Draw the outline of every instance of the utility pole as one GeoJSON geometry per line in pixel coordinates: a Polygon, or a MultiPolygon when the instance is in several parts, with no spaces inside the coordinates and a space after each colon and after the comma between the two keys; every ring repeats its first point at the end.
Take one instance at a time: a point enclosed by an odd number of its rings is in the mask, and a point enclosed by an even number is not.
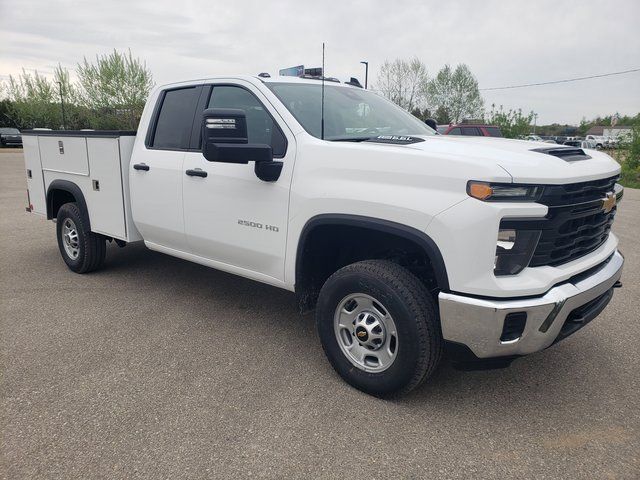
{"type": "Polygon", "coordinates": [[[534,126],[533,133],[535,136],[536,132],[537,118],[538,114],[536,113],[534,113],[534,126]]]}
{"type": "Polygon", "coordinates": [[[365,65],[365,87],[363,88],[367,89],[368,83],[368,61],[361,61],[360,63],[365,65]]]}
{"type": "Polygon", "coordinates": [[[61,102],[62,122],[62,127],[64,131],[66,128],[66,122],[64,104],[63,93],[62,86],[62,82],[58,81],[59,89],[60,98],[61,102]]]}

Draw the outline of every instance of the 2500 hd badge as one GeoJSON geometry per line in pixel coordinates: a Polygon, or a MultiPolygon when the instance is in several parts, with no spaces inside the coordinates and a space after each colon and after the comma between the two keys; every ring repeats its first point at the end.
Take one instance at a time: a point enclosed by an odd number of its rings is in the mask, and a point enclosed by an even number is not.
{"type": "Polygon", "coordinates": [[[250,221],[238,219],[238,224],[241,225],[255,228],[262,229],[274,232],[278,232],[279,228],[275,226],[271,225],[264,225],[261,223],[250,221]]]}

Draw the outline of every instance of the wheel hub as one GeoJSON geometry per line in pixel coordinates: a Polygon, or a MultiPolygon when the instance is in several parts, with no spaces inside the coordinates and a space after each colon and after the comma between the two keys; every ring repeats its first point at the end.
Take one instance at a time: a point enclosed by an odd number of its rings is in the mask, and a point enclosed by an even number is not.
{"type": "Polygon", "coordinates": [[[385,338],[385,332],[384,325],[375,313],[366,311],[359,314],[354,325],[354,333],[357,340],[361,345],[371,350],[377,350],[384,344],[385,338]]]}
{"type": "Polygon", "coordinates": [[[66,218],[63,223],[62,228],[62,241],[65,251],[70,258],[74,260],[78,257],[80,248],[79,247],[79,241],[76,224],[70,218],[66,218]]]}
{"type": "Polygon", "coordinates": [[[343,353],[352,364],[363,371],[374,373],[383,371],[390,367],[395,360],[398,349],[398,338],[395,324],[392,317],[383,305],[371,296],[363,293],[355,293],[345,297],[337,306],[334,321],[334,329],[337,341],[343,353]]]}

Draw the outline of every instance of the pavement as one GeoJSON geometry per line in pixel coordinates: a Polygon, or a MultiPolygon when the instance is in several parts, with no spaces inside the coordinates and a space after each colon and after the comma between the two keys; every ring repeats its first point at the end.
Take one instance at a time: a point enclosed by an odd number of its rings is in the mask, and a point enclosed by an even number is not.
{"type": "Polygon", "coordinates": [[[58,252],[53,223],[25,212],[26,184],[21,151],[0,151],[0,479],[195,478],[449,478],[640,479],[640,323],[640,190],[626,190],[614,227],[626,259],[623,284],[604,313],[584,329],[550,349],[518,360],[509,369],[461,373],[444,364],[430,381],[402,400],[386,401],[368,396],[344,384],[325,359],[315,331],[312,314],[298,315],[294,294],[150,251],[143,246],[109,246],[104,270],[81,276],[68,271],[58,252]]]}

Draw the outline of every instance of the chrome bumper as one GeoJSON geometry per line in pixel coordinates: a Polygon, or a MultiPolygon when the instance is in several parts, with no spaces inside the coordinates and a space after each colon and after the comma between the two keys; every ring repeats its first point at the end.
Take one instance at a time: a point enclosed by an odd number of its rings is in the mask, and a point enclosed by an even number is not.
{"type": "Polygon", "coordinates": [[[605,265],[599,270],[584,278],[579,275],[577,280],[567,282],[552,288],[544,296],[524,299],[483,299],[448,293],[439,293],[439,304],[443,338],[448,341],[465,345],[479,358],[489,358],[533,353],[548,347],[557,339],[567,318],[572,311],[602,296],[612,289],[621,276],[624,258],[617,250],[605,265]],[[505,317],[511,312],[526,312],[527,316],[524,330],[519,338],[507,341],[501,341],[505,317]]]}

